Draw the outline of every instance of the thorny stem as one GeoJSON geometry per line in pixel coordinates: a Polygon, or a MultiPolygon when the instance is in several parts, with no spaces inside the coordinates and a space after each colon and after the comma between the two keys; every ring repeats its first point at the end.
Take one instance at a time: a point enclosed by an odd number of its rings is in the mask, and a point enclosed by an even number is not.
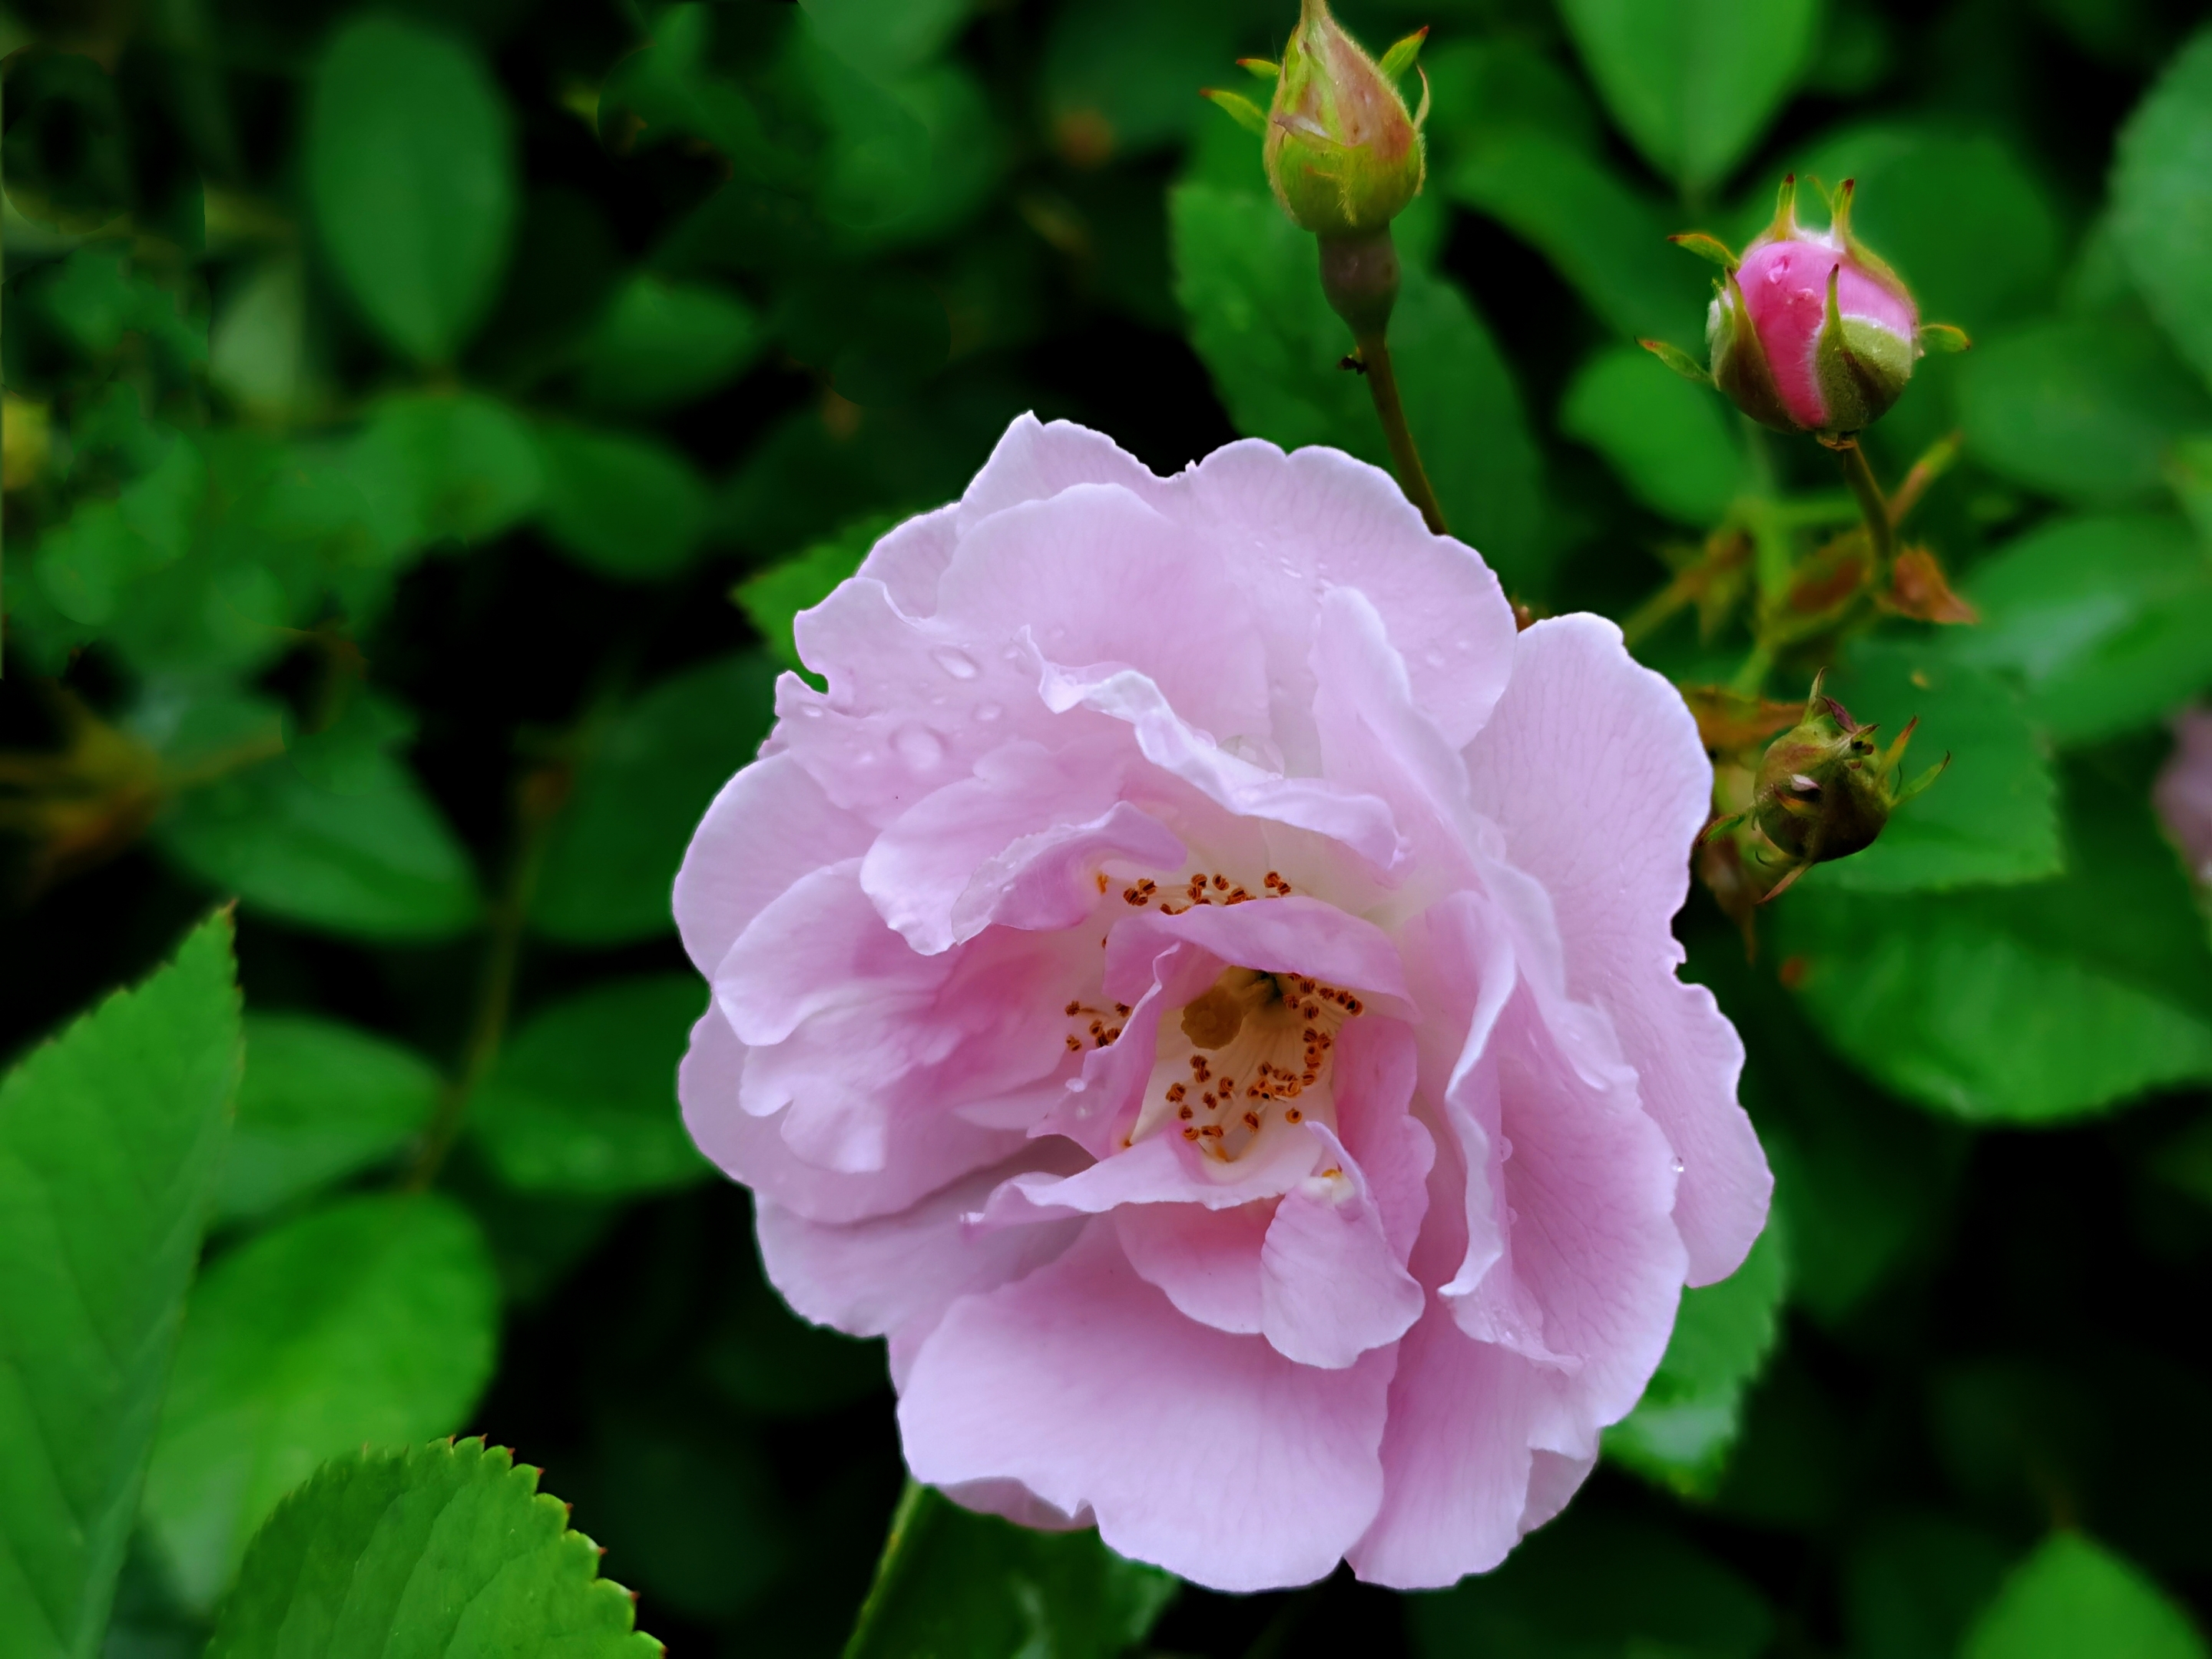
{"type": "Polygon", "coordinates": [[[471,1021],[456,1068],[441,1090],[435,1112],[404,1185],[410,1191],[428,1188],[459,1135],[470,1101],[499,1054],[508,1023],[526,917],[544,859],[548,830],[567,792],[568,769],[562,765],[538,766],[523,776],[517,787],[516,824],[504,884],[492,908],[471,1021]]]}
{"type": "Polygon", "coordinates": [[[1419,510],[1431,533],[1441,536],[1449,533],[1424,467],[1404,413],[1389,351],[1384,337],[1379,332],[1358,340],[1358,355],[1405,495],[1419,510]]]}

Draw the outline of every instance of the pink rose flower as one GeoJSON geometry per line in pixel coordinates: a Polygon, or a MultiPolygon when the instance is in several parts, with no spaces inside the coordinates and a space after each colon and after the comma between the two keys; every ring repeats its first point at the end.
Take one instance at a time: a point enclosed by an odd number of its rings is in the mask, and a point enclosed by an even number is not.
{"type": "Polygon", "coordinates": [[[2212,889],[2212,709],[2200,708],[2185,710],[2172,720],[2176,744],[2154,788],[2154,802],[2167,833],[2188,864],[2192,878],[2201,885],[2212,889]]]}
{"type": "Polygon", "coordinates": [[[1230,1591],[1314,1581],[1346,1558],[1370,1581],[1431,1587],[1489,1567],[1567,1501],[1661,1358],[1683,1286],[1726,1276],[1762,1228],[1771,1179],[1735,1091],[1742,1049],[1706,990],[1679,982],[1671,929],[1711,779],[1687,708],[1601,618],[1567,616],[1518,633],[1494,575],[1468,547],[1427,533],[1389,476],[1335,452],[1238,442],[1164,480],[1093,432],[1018,420],[961,501],[900,526],[796,631],[828,694],[785,677],[775,733],[710,807],[675,888],[684,945],[714,989],[680,1074],[686,1120],[702,1149],[755,1192],[766,1269],[802,1316],[888,1343],[906,1457],[917,1479],[1030,1524],[1088,1524],[1120,1553],[1230,1591]]]}

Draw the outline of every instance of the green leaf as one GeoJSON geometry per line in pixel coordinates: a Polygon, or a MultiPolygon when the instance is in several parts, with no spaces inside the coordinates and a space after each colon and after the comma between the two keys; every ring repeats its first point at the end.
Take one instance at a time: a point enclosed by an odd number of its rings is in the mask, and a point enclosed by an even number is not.
{"type": "Polygon", "coordinates": [[[2112,516],[2064,519],[2038,527],[1975,568],[1965,591],[1982,613],[1982,622],[1952,642],[1954,659],[2013,672],[2026,684],[2032,716],[2062,742],[2087,741],[2154,722],[2212,681],[2212,559],[2188,524],[2164,517],[2112,516]]]}
{"type": "Polygon", "coordinates": [[[823,39],[820,26],[811,15],[792,61],[812,93],[829,133],[816,194],[817,209],[855,250],[903,245],[940,236],[984,205],[1004,162],[1006,146],[977,77],[959,62],[941,62],[896,75],[884,74],[848,58],[823,39]]]}
{"type": "Polygon", "coordinates": [[[2112,183],[2113,233],[2138,290],[2186,358],[2212,383],[2212,315],[2208,315],[2203,296],[2212,290],[2212,203],[2207,200],[2203,180],[2212,171],[2212,29],[2202,29],[2173,59],[2120,133],[2112,183]]]}
{"type": "Polygon", "coordinates": [[[509,406],[477,393],[398,394],[378,401],[343,459],[349,480],[375,506],[394,551],[448,538],[467,543],[488,540],[511,528],[537,509],[546,486],[546,466],[529,424],[509,406]]]}
{"type": "Polygon", "coordinates": [[[2177,438],[2212,426],[2212,401],[2147,325],[2117,316],[2043,323],[1978,347],[1956,361],[1960,414],[1971,454],[2009,479],[2046,495],[2083,505],[2122,503],[2163,490],[2163,459],[2177,438]]]}
{"type": "Polygon", "coordinates": [[[1908,779],[1950,753],[1953,763],[1931,787],[1897,810],[1875,844],[1859,854],[1820,866],[1807,884],[1869,893],[1941,890],[1971,884],[2032,882],[2056,874],[2063,868],[2052,770],[2018,696],[1994,675],[1950,655],[1948,637],[1932,632],[1856,641],[1826,679],[1825,690],[1849,706],[1856,719],[1878,722],[1887,738],[1916,715],[1921,720],[1902,769],[1908,779]]]}
{"type": "Polygon", "coordinates": [[[550,539],[580,562],[607,576],[628,580],[648,580],[672,574],[690,561],[705,527],[708,503],[705,489],[682,453],[655,441],[623,433],[549,423],[538,432],[546,469],[544,526],[550,539]]]}
{"type": "Polygon", "coordinates": [[[1193,96],[1198,88],[1217,84],[1230,75],[1241,33],[1231,7],[1187,4],[1184,0],[1076,0],[1055,11],[1045,46],[1040,76],[1045,119],[1055,150],[1081,166],[1142,154],[1183,138],[1199,122],[1222,119],[1193,96]]]}
{"type": "Polygon", "coordinates": [[[1640,501],[1672,520],[1699,529],[1712,526],[1747,484],[1745,457],[1735,436],[1729,405],[1709,387],[1692,384],[1641,346],[1611,348],[1589,361],[1570,385],[1560,408],[1559,429],[1600,452],[1640,501]]]}
{"type": "Polygon", "coordinates": [[[1990,1534],[1941,1515],[1910,1513],[1885,1517],[1853,1547],[1844,1565],[1844,1614],[1852,1641],[1849,1651],[1878,1659],[1955,1659],[1963,1638],[2003,1577],[2009,1552],[1990,1534]]]}
{"type": "Polygon", "coordinates": [[[1962,1659],[2107,1659],[2124,1653],[2130,1659],[2204,1659],[2208,1646],[2183,1607],[2131,1563],[2076,1533],[2054,1534],[2014,1571],[1966,1639],[1962,1659]]]}
{"type": "MultiPolygon", "coordinates": [[[[2061,219],[2045,185],[2000,140],[1990,135],[1894,121],[1863,124],[1829,134],[1796,150],[1791,162],[1800,179],[1856,180],[1850,228],[1910,283],[1922,318],[1963,325],[1978,341],[1987,329],[2042,307],[2057,283],[2062,252],[2061,219]]],[[[1736,227],[1748,236],[1765,228],[1773,210],[1772,180],[1761,180],[1748,190],[1736,227]]]]}
{"type": "Polygon", "coordinates": [[[1789,1274],[1781,1210],[1777,1208],[1744,1264],[1726,1280],[1684,1291],[1668,1346],[1641,1401],[1626,1419],[1603,1431],[1604,1455],[1684,1495],[1708,1497],[1717,1489],[1729,1453],[1741,1432],[1743,1397],[1774,1347],[1789,1274]]]}
{"type": "Polygon", "coordinates": [[[2155,1088],[2212,1079],[2212,957],[2182,872],[2160,840],[2148,805],[2149,766],[2135,756],[2122,768],[2102,757],[2075,763],[2067,775],[2067,876],[2018,888],[1891,897],[1841,892],[1809,881],[1775,908],[1783,953],[1802,957],[1801,996],[1817,1028],[1843,1054],[1900,1095],[1968,1121],[2044,1123],[2096,1114],[2155,1088]]]}
{"type": "Polygon", "coordinates": [[[671,887],[691,836],[721,785],[755,756],[773,720],[775,663],[749,650],[685,670],[648,689],[596,732],[579,768],[569,802],[551,830],[532,911],[532,925],[544,936],[574,944],[610,945],[672,932],[671,887]]]}
{"type": "Polygon", "coordinates": [[[645,975],[605,985],[550,1006],[532,1017],[512,1037],[471,1105],[470,1132],[502,1180],[522,1190],[583,1196],[616,1196],[680,1187],[711,1172],[684,1126],[675,1092],[675,1071],[706,1000],[706,991],[695,975],[645,975]]]}
{"type": "Polygon", "coordinates": [[[1431,166],[1447,168],[1503,133],[1527,130],[1547,135],[1572,149],[1595,154],[1602,142],[1599,116],[1573,76],[1534,43],[1509,36],[1474,38],[1460,35],[1439,46],[1431,43],[1424,48],[1420,61],[1433,102],[1425,132],[1431,149],[1431,166]]]}
{"type": "Polygon", "coordinates": [[[1501,1567],[1443,1592],[1407,1598],[1413,1653],[1428,1659],[1759,1659],[1774,1636],[1774,1615],[1757,1589],[1687,1540],[1677,1528],[1578,1508],[1525,1540],[1501,1567]]]}
{"type": "Polygon", "coordinates": [[[214,323],[210,336],[209,381],[246,414],[277,422],[290,419],[316,398],[307,354],[307,280],[302,261],[295,255],[271,258],[258,267],[234,294],[214,323]]]}
{"type": "Polygon", "coordinates": [[[0,1623],[8,1652],[30,1659],[88,1659],[99,1653],[117,1576],[131,1532],[178,1329],[217,1175],[240,1061],[239,1012],[228,915],[217,915],[188,935],[172,963],[133,990],[118,993],[24,1058],[0,1082],[0,1623]]]}
{"type": "MultiPolygon", "coordinates": [[[[1316,240],[1291,222],[1268,198],[1188,183],[1171,191],[1170,207],[1177,297],[1189,321],[1191,337],[1240,431],[1290,447],[1328,443],[1385,467],[1389,453],[1368,392],[1360,378],[1338,368],[1352,341],[1320,292],[1316,240]]],[[[1487,329],[1458,289],[1408,260],[1389,335],[1410,424],[1452,532],[1480,550],[1513,591],[1539,587],[1545,573],[1540,457],[1526,425],[1517,391],[1487,329]]]]}
{"type": "Polygon", "coordinates": [[[872,514],[855,520],[793,556],[750,576],[734,591],[733,597],[759,634],[768,652],[786,668],[805,676],[820,690],[823,682],[805,667],[794,642],[793,626],[796,615],[822,602],[842,581],[854,574],[875,543],[898,521],[892,514],[872,514]]]}
{"type": "Polygon", "coordinates": [[[721,386],[747,366],[763,344],[762,325],[751,307],[727,289],[667,282],[649,273],[638,273],[617,293],[585,349],[579,388],[587,402],[617,410],[655,410],[690,403],[721,386]]]}
{"type": "Polygon", "coordinates": [[[1563,0],[1561,11],[1582,58],[1613,118],[1651,165],[1691,196],[1723,180],[1760,136],[1808,64],[1820,30],[1822,8],[1818,0],[1563,0]]]}
{"type": "Polygon", "coordinates": [[[491,1375],[497,1336],[497,1281],[479,1231],[465,1210],[441,1194],[356,1197],[279,1225],[221,1255],[204,1273],[190,1306],[145,1492],[144,1518],[186,1603],[204,1609],[220,1597],[255,1532],[283,1496],[325,1461],[369,1443],[416,1441],[458,1428],[491,1375]]]}
{"type": "Polygon", "coordinates": [[[1626,184],[1601,159],[1541,130],[1504,132],[1439,173],[1437,183],[1452,199],[1496,220],[1543,254],[1602,321],[1623,338],[1701,339],[1711,291],[1710,268],[1666,240],[1686,228],[1669,211],[1626,184]]]}
{"type": "Polygon", "coordinates": [[[313,76],[305,142],[305,167],[310,207],[331,263],[361,311],[391,344],[422,364],[449,362],[466,341],[494,299],[507,258],[515,211],[515,162],[511,118],[499,88],[471,49],[443,32],[397,18],[370,15],[351,22],[334,37],[313,76]]]}
{"type": "Polygon", "coordinates": [[[308,1015],[257,1012],[246,1021],[247,1066],[239,1093],[235,1124],[220,1185],[218,1214],[232,1221],[259,1216],[393,1156],[423,1128],[435,1104],[442,1082],[435,1068],[408,1048],[340,1023],[308,1015]]]}
{"type": "Polygon", "coordinates": [[[895,76],[922,67],[940,55],[953,41],[975,8],[975,0],[801,0],[800,8],[817,39],[851,63],[875,75],[895,76]]]}
{"type": "Polygon", "coordinates": [[[235,893],[252,908],[306,927],[379,940],[447,938],[474,925],[482,908],[467,853],[407,767],[386,749],[392,736],[387,718],[364,702],[331,730],[295,744],[289,754],[190,790],[178,800],[159,831],[163,848],[181,866],[212,886],[235,893]]]}
{"type": "Polygon", "coordinates": [[[326,1463],[284,1501],[255,1539],[207,1650],[210,1659],[278,1659],[301,1653],[562,1655],[562,1659],[653,1659],[665,1650],[634,1628],[632,1598],[617,1583],[599,1578],[598,1547],[567,1526],[567,1505],[536,1490],[539,1470],[514,1465],[511,1453],[472,1439],[403,1450],[362,1450],[326,1463]]]}
{"type": "Polygon", "coordinates": [[[1110,1659],[1141,1641],[1178,1589],[1178,1581],[1158,1569],[1125,1560],[1101,1544],[1094,1530],[1043,1534],[962,1509],[933,1490],[910,1482],[893,1521],[876,1578],[845,1651],[845,1659],[991,1659],[1018,1653],[1052,1654],[1057,1659],[1110,1659]]]}

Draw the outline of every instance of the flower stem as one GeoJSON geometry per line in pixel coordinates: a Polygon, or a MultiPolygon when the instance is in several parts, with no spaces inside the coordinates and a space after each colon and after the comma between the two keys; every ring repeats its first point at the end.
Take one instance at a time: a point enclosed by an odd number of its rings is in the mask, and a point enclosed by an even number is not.
{"type": "Polygon", "coordinates": [[[470,1024],[455,1069],[441,1090],[434,1116],[404,1183],[410,1191],[429,1187],[459,1136],[470,1101],[498,1056],[508,1024],[527,915],[543,861],[548,830],[567,792],[567,768],[546,765],[525,774],[517,788],[516,823],[504,884],[492,908],[470,1024]]]}
{"type": "Polygon", "coordinates": [[[1406,419],[1386,338],[1380,332],[1358,340],[1358,354],[1405,495],[1419,510],[1431,533],[1441,536],[1449,533],[1406,419]]]}
{"type": "Polygon", "coordinates": [[[1845,439],[1832,445],[1846,481],[1858,503],[1874,557],[1872,576],[1876,581],[1887,577],[1894,564],[1896,548],[1893,520],[1890,508],[1875,481],[1860,446],[1855,439],[1845,439]]]}

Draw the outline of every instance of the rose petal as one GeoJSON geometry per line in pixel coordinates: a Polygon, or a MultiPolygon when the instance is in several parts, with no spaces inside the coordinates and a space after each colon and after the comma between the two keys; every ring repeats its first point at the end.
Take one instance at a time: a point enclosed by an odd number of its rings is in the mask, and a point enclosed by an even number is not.
{"type": "Polygon", "coordinates": [[[1377,1349],[1342,1371],[1295,1365],[1257,1337],[1227,1334],[1188,1320],[1128,1265],[1109,1226],[1095,1221],[1069,1252],[1014,1284],[956,1304],[916,1356],[898,1412],[908,1461],[916,1478],[933,1485],[1012,1479],[1066,1515],[1091,1510],[1108,1547],[1217,1589],[1237,1591],[1310,1582],[1325,1576],[1367,1528],[1382,1498],[1378,1448],[1394,1351],[1377,1349]]]}

